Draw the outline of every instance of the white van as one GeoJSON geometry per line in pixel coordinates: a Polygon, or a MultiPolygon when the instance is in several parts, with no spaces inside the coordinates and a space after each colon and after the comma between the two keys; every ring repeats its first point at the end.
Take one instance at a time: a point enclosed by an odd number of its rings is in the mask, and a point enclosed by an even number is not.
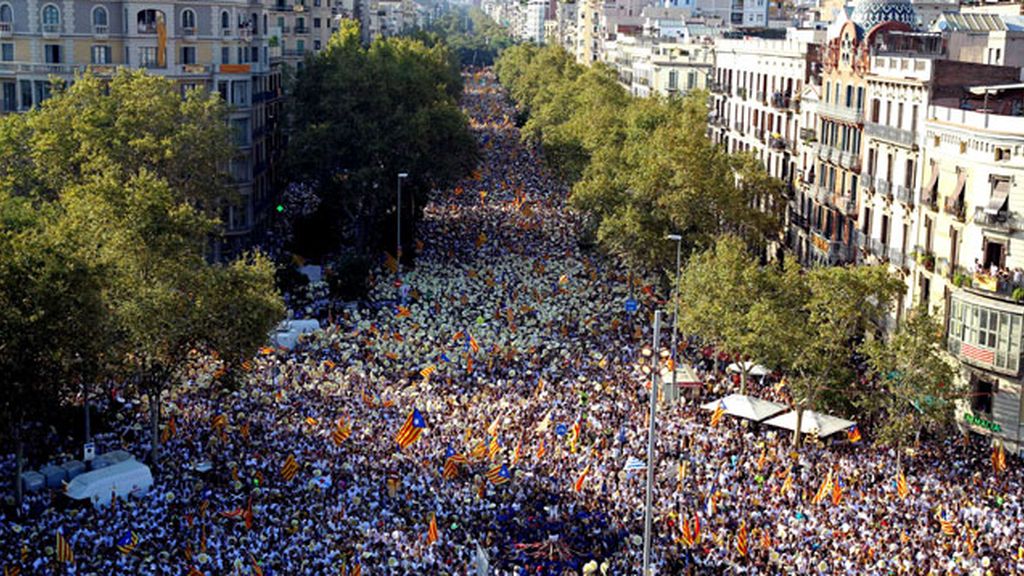
{"type": "Polygon", "coordinates": [[[153,479],[150,469],[145,465],[135,460],[128,460],[111,466],[79,475],[68,484],[66,493],[71,499],[90,502],[96,507],[104,507],[110,504],[114,496],[127,499],[128,495],[140,495],[149,491],[153,484],[153,479]]]}

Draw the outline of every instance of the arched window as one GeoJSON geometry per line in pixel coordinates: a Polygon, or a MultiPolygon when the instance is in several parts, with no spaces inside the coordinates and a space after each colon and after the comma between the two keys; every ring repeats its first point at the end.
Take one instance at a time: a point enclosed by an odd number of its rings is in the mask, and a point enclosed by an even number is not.
{"type": "Polygon", "coordinates": [[[51,4],[43,7],[42,13],[43,32],[55,33],[60,31],[60,13],[58,8],[51,4]]]}
{"type": "Polygon", "coordinates": [[[230,29],[230,17],[228,11],[222,11],[221,16],[221,28],[225,30],[230,29]]]}
{"type": "Polygon", "coordinates": [[[13,14],[11,6],[8,4],[0,4],[0,22],[7,23],[13,23],[13,14]]]}
{"type": "Polygon", "coordinates": [[[164,21],[163,13],[157,10],[149,9],[144,10],[140,10],[137,15],[137,29],[139,34],[156,34],[158,30],[158,23],[164,21]]]}
{"type": "Polygon", "coordinates": [[[106,9],[102,6],[98,6],[93,10],[92,15],[92,22],[94,27],[104,27],[104,28],[108,26],[108,14],[106,9]]]}
{"type": "Polygon", "coordinates": [[[190,9],[184,9],[181,14],[181,21],[183,29],[190,29],[194,30],[196,26],[196,19],[195,12],[190,9]]]}

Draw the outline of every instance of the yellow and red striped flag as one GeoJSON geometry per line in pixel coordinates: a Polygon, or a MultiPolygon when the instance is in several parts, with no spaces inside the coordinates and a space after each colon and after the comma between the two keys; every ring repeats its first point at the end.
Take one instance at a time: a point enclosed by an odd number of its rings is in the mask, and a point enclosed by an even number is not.
{"type": "Polygon", "coordinates": [[[940,528],[942,533],[948,536],[956,536],[956,531],[955,526],[952,522],[948,520],[944,512],[940,519],[940,528]]]}
{"type": "Polygon", "coordinates": [[[252,568],[252,572],[254,576],[263,576],[264,574],[261,564],[258,562],[253,554],[249,553],[249,556],[252,568]]]}
{"type": "Polygon", "coordinates": [[[907,481],[902,471],[899,471],[897,475],[896,482],[896,486],[897,492],[900,498],[903,499],[909,495],[910,491],[907,481]]]}
{"type": "Polygon", "coordinates": [[[522,439],[520,438],[517,442],[512,457],[512,466],[516,466],[521,456],[521,451],[522,439]]]}
{"type": "Polygon", "coordinates": [[[842,502],[843,493],[841,481],[838,475],[837,475],[833,483],[832,490],[832,500],[834,505],[838,506],[842,502]]]}
{"type": "Polygon", "coordinates": [[[289,455],[281,468],[280,473],[285,480],[290,482],[297,474],[300,468],[298,463],[293,455],[289,455]]]}
{"type": "Polygon", "coordinates": [[[435,364],[431,364],[421,369],[420,374],[425,380],[429,380],[429,378],[437,371],[437,367],[435,364]]]}
{"type": "Polygon", "coordinates": [[[748,553],[748,537],[745,522],[743,522],[735,538],[735,546],[737,551],[742,557],[746,557],[748,553]]]}
{"type": "Polygon", "coordinates": [[[994,472],[997,474],[1006,470],[1007,467],[1004,448],[1001,442],[996,442],[993,447],[992,460],[994,472]]]}
{"type": "Polygon", "coordinates": [[[336,446],[340,446],[344,441],[350,437],[351,433],[351,425],[346,422],[344,418],[339,419],[332,433],[332,438],[333,442],[336,446]]]}
{"type": "Polygon", "coordinates": [[[20,576],[21,571],[20,567],[16,566],[5,566],[4,571],[4,576],[20,576]]]}
{"type": "Polygon", "coordinates": [[[492,436],[488,446],[488,455],[489,459],[493,460],[496,455],[501,451],[501,447],[496,436],[492,436]]]}
{"type": "Polygon", "coordinates": [[[757,461],[756,466],[759,471],[763,468],[767,460],[767,449],[763,449],[761,454],[757,461]]]}
{"type": "Polygon", "coordinates": [[[591,466],[592,465],[588,464],[581,473],[578,477],[573,486],[574,491],[578,493],[582,491],[585,480],[589,473],[591,466]]]}
{"type": "Polygon", "coordinates": [[[482,459],[486,457],[487,453],[487,444],[483,442],[480,442],[473,448],[470,454],[474,459],[482,459]]]}
{"type": "Polygon", "coordinates": [[[427,533],[427,544],[430,545],[434,543],[438,540],[438,530],[436,522],[436,514],[431,514],[430,520],[427,533]]]}
{"type": "Polygon", "coordinates": [[[56,534],[56,556],[58,562],[71,563],[75,563],[75,558],[74,553],[68,541],[64,537],[62,533],[58,531],[56,534]]]}
{"type": "Polygon", "coordinates": [[[713,427],[717,426],[726,412],[725,410],[724,403],[720,402],[714,411],[711,417],[710,421],[710,425],[713,427]]]}
{"type": "Polygon", "coordinates": [[[793,479],[792,472],[789,472],[786,477],[781,488],[781,492],[783,495],[789,492],[793,485],[793,479]]]}
{"type": "Polygon", "coordinates": [[[318,420],[312,417],[308,416],[304,419],[305,423],[312,427],[314,427],[318,426],[319,422],[318,420]]]}
{"type": "Polygon", "coordinates": [[[820,504],[828,495],[832,488],[832,473],[830,470],[825,479],[813,498],[811,502],[815,505],[820,504]]]}
{"type": "Polygon", "coordinates": [[[536,450],[535,455],[537,460],[541,460],[546,453],[545,443],[543,439],[541,439],[539,444],[536,450]]]}
{"type": "Polygon", "coordinates": [[[395,440],[401,449],[405,449],[417,440],[425,427],[425,422],[417,408],[414,408],[397,434],[395,440]]]}

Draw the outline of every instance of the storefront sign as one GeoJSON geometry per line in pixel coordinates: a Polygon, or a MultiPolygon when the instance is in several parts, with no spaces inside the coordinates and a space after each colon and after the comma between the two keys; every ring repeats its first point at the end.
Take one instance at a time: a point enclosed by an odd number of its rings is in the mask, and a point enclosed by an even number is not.
{"type": "Polygon", "coordinates": [[[1002,432],[1002,428],[999,424],[977,416],[970,412],[965,412],[963,416],[964,421],[971,425],[980,427],[996,433],[1002,432]]]}

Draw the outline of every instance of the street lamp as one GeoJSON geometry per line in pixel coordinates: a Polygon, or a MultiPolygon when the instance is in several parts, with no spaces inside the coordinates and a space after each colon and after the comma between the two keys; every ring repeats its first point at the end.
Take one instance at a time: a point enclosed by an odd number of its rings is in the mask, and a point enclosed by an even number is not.
{"type": "Polygon", "coordinates": [[[401,277],[401,258],[402,254],[401,241],[401,205],[402,201],[401,190],[402,180],[408,178],[408,173],[402,172],[397,174],[397,234],[396,247],[397,273],[399,280],[401,277]]]}
{"type": "Polygon", "coordinates": [[[678,394],[677,376],[676,363],[678,318],[679,308],[678,296],[681,261],[681,246],[682,236],[678,234],[670,234],[665,236],[665,240],[676,241],[676,265],[673,292],[673,321],[670,357],[671,361],[673,394],[678,394]]]}
{"type": "Polygon", "coordinates": [[[643,553],[643,576],[650,576],[650,547],[652,524],[652,502],[655,435],[655,417],[658,392],[658,356],[652,352],[659,349],[660,343],[660,332],[662,311],[656,309],[654,321],[654,332],[651,359],[651,380],[649,426],[648,435],[647,464],[645,507],[644,542],[643,553]]]}

